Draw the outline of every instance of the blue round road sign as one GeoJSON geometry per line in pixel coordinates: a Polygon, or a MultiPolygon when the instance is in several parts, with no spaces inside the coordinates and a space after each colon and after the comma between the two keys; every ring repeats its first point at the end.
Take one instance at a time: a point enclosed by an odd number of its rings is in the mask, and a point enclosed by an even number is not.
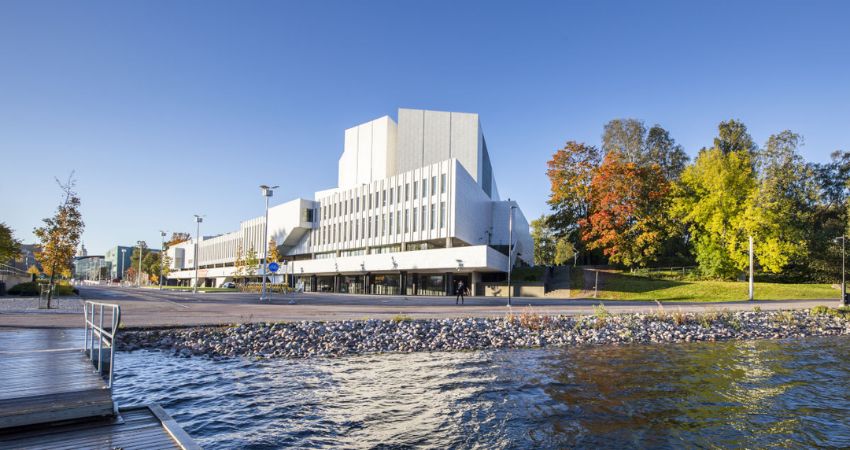
{"type": "Polygon", "coordinates": [[[269,262],[268,269],[272,272],[276,272],[278,271],[280,267],[278,263],[274,262],[270,263],[269,262]]]}

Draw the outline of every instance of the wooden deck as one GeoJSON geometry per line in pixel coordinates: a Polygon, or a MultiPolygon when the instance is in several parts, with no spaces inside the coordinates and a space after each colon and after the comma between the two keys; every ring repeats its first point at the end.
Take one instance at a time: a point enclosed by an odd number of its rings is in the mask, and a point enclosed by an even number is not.
{"type": "Polygon", "coordinates": [[[0,329],[0,449],[84,449],[185,448],[199,448],[169,415],[157,405],[151,405],[120,409],[117,414],[111,391],[80,348],[83,341],[81,330],[29,329],[0,329]]]}
{"type": "Polygon", "coordinates": [[[113,450],[119,448],[127,450],[132,449],[168,449],[199,448],[195,446],[185,445],[189,436],[176,436],[184,442],[182,446],[162,423],[166,422],[154,411],[160,407],[143,406],[121,410],[120,419],[116,417],[98,420],[54,426],[41,426],[34,429],[21,430],[13,434],[4,434],[0,431],[0,449],[104,449],[113,450]]]}
{"type": "MultiPolygon", "coordinates": [[[[115,409],[110,390],[80,349],[63,348],[63,341],[54,330],[36,330],[30,333],[17,331],[0,333],[0,411],[0,429],[89,417],[113,415],[115,409]],[[39,346],[53,349],[36,350],[39,346]]],[[[66,340],[64,346],[72,344],[66,340]]]]}

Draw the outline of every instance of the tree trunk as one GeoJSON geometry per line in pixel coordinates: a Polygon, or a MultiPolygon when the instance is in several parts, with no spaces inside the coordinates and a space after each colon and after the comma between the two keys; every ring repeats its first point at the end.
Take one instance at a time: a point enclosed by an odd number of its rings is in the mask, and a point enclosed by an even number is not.
{"type": "Polygon", "coordinates": [[[48,288],[47,305],[47,309],[50,309],[53,290],[53,285],[54,281],[56,264],[54,263],[52,266],[51,272],[51,276],[49,282],[48,288]]]}

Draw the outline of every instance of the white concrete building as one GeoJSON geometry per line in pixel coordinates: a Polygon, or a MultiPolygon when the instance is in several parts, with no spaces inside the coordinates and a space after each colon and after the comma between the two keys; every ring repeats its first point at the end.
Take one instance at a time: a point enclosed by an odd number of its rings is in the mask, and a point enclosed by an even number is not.
{"type": "MultiPolygon", "coordinates": [[[[302,287],[307,291],[418,295],[443,295],[454,291],[455,283],[461,280],[477,294],[480,281],[502,281],[508,268],[509,213],[513,208],[513,264],[531,265],[533,260],[533,247],[528,223],[515,201],[500,199],[478,114],[399,109],[397,122],[387,116],[345,130],[343,153],[339,160],[338,187],[314,193],[314,200],[297,199],[269,208],[268,236],[263,236],[263,215],[242,222],[238,231],[181,243],[167,250],[173,267],[169,278],[191,286],[194,280],[195,247],[198,243],[198,283],[213,287],[242,276],[236,265],[239,252],[254,251],[263,262],[263,240],[274,239],[284,260],[278,278],[302,287]]],[[[263,269],[256,267],[248,275],[257,281],[263,269]]]]}

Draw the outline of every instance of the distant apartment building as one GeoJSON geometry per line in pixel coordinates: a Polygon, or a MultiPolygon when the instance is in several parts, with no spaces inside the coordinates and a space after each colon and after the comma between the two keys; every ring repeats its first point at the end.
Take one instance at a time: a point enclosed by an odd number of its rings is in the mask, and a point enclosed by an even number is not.
{"type": "Polygon", "coordinates": [[[317,192],[312,199],[300,198],[269,208],[268,233],[263,234],[264,216],[243,220],[238,231],[178,244],[167,249],[171,262],[170,278],[187,285],[194,281],[195,247],[197,243],[199,284],[217,286],[238,276],[236,264],[238,254],[253,250],[263,262],[263,243],[273,238],[287,263],[281,270],[289,281],[311,291],[378,294],[445,295],[461,280],[474,291],[478,282],[502,280],[508,268],[509,226],[512,222],[513,243],[510,263],[532,265],[533,249],[528,223],[516,201],[501,200],[478,114],[399,109],[397,122],[387,116],[345,130],[343,151],[338,164],[338,187],[317,192]]]}

